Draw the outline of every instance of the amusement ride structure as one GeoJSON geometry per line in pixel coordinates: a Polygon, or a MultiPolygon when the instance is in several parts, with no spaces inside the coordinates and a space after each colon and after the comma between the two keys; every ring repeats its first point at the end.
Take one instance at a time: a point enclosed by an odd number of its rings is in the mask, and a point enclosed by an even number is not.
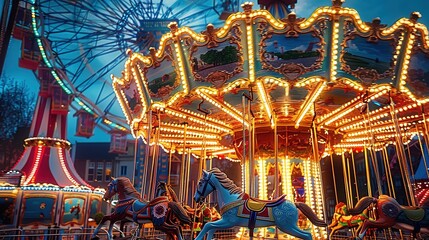
{"type": "MultiPolygon", "coordinates": [[[[125,59],[124,51],[129,48],[144,52],[151,46],[157,46],[160,35],[168,29],[166,25],[173,20],[185,24],[205,24],[204,19],[222,14],[228,15],[228,11],[235,11],[232,5],[215,5],[192,2],[193,10],[188,12],[190,4],[186,5],[178,1],[168,6],[161,1],[156,3],[149,1],[110,1],[108,6],[105,1],[81,1],[77,2],[63,1],[14,1],[11,5],[14,27],[10,33],[14,38],[22,41],[21,54],[19,66],[33,71],[41,84],[29,136],[24,142],[25,151],[12,169],[1,176],[0,190],[1,216],[2,228],[17,228],[43,231],[50,228],[89,227],[88,218],[94,219],[102,210],[102,197],[105,191],[91,186],[76,172],[70,154],[71,144],[67,139],[67,125],[69,111],[74,110],[77,118],[76,136],[91,137],[96,125],[112,135],[111,152],[124,152],[126,148],[126,136],[129,131],[124,125],[125,120],[115,115],[115,96],[110,84],[102,77],[125,59]],[[98,62],[104,57],[112,60],[109,62],[98,62]],[[219,14],[210,14],[218,10],[219,14]]],[[[6,234],[20,234],[12,230],[6,234]]],[[[4,8],[8,14],[8,2],[4,8]]]]}
{"type": "MultiPolygon", "coordinates": [[[[91,137],[95,124],[112,135],[111,152],[123,152],[126,147],[126,136],[129,132],[147,143],[141,195],[153,198],[159,151],[169,152],[170,162],[174,152],[181,156],[178,192],[180,201],[191,205],[193,193],[191,162],[198,162],[198,178],[204,169],[210,169],[213,158],[224,158],[241,163],[241,183],[236,183],[251,197],[267,200],[286,195],[287,200],[306,203],[319,218],[327,221],[327,205],[322,182],[321,159],[329,162],[334,173],[334,160],[339,158],[346,204],[351,208],[361,196],[377,197],[383,194],[404,196],[404,205],[423,205],[428,194],[422,196],[421,184],[415,187],[410,144],[418,146],[427,177],[429,173],[426,164],[428,133],[426,108],[429,103],[429,32],[418,20],[421,14],[415,12],[387,27],[377,18],[370,22],[363,22],[356,10],[342,6],[343,0],[332,0],[332,6],[317,8],[308,19],[300,18],[291,11],[296,1],[258,1],[262,10],[254,10],[252,3],[243,3],[241,12],[232,1],[221,1],[208,7],[203,3],[175,1],[170,7],[163,2],[141,1],[112,1],[109,6],[103,1],[37,1],[20,1],[13,36],[22,40],[20,66],[35,71],[40,81],[39,97],[29,138],[25,141],[26,150],[14,169],[7,173],[11,182],[0,186],[0,200],[8,204],[15,216],[9,219],[11,226],[27,226],[31,228],[43,228],[58,223],[63,227],[72,225],[87,226],[85,219],[101,209],[101,190],[89,187],[75,171],[69,154],[70,144],[66,139],[66,117],[70,106],[78,118],[76,136],[91,137]],[[124,60],[125,66],[121,75],[112,76],[113,85],[103,75],[117,71],[124,60]],[[37,207],[48,212],[31,212],[30,197],[37,207]],[[226,21],[209,24],[212,15],[226,21]],[[355,164],[359,158],[363,164],[360,175],[355,164]],[[399,177],[402,192],[398,192],[394,177],[399,177]],[[73,215],[78,203],[83,216],[73,215]],[[358,189],[358,179],[365,189],[358,189]],[[394,168],[400,174],[393,176],[394,168]]],[[[298,226],[311,232],[315,239],[327,239],[327,229],[314,226],[300,213],[298,226]]],[[[332,174],[337,204],[338,198],[336,174],[332,174]]]]}
{"type": "MultiPolygon", "coordinates": [[[[345,192],[347,204],[352,207],[356,192],[351,183],[357,184],[353,156],[359,151],[364,162],[365,191],[369,197],[384,194],[395,195],[395,185],[392,180],[390,160],[393,151],[400,170],[407,205],[418,206],[411,182],[413,172],[407,144],[418,141],[422,152],[426,149],[428,89],[427,77],[429,39],[427,27],[417,22],[421,14],[415,12],[390,26],[383,25],[378,17],[369,23],[363,21],[354,9],[342,7],[343,1],[334,0],[332,7],[320,7],[307,19],[298,18],[293,12],[282,19],[275,18],[267,10],[252,10],[252,3],[243,3],[243,12],[232,14],[219,29],[209,24],[204,32],[198,33],[190,28],[171,23],[169,33],[164,34],[157,49],[151,48],[148,55],[128,51],[129,56],[121,76],[113,76],[113,86],[134,137],[142,137],[151,144],[159,145],[168,151],[177,151],[185,155],[194,155],[204,160],[219,155],[242,161],[242,189],[252,196],[267,199],[285,194],[288,200],[306,202],[320,218],[324,217],[322,182],[320,170],[320,159],[327,156],[339,155],[342,159],[345,192]],[[381,175],[391,180],[382,181],[381,175]],[[269,183],[274,187],[268,193],[269,183]]],[[[183,157],[182,164],[181,194],[188,195],[187,161],[183,157]]],[[[326,238],[326,232],[323,228],[311,227],[314,238],[326,238]]],[[[201,169],[206,169],[205,161],[200,161],[201,169]]],[[[304,219],[301,227],[308,227],[304,219]]]]}

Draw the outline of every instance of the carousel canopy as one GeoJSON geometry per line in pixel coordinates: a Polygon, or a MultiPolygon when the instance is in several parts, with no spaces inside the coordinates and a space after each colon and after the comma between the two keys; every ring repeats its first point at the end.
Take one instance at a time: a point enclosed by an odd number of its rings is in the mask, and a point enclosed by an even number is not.
{"type": "Polygon", "coordinates": [[[252,10],[252,3],[242,4],[243,11],[231,15],[219,29],[209,25],[205,31],[198,33],[186,27],[178,28],[176,23],[169,24],[171,32],[163,35],[158,49],[151,49],[149,56],[130,52],[122,76],[113,78],[113,86],[128,122],[135,136],[149,137],[151,142],[181,151],[186,148],[200,155],[203,150],[208,154],[240,154],[237,150],[246,140],[242,136],[254,131],[258,150],[273,151],[273,129],[285,140],[286,154],[309,154],[309,128],[317,129],[320,151],[360,149],[365,145],[377,148],[390,143],[406,141],[427,126],[426,111],[429,99],[429,37],[427,28],[418,22],[420,14],[416,12],[409,17],[400,19],[391,26],[382,25],[380,18],[369,22],[363,22],[356,10],[342,7],[342,1],[335,0],[332,7],[318,8],[308,19],[298,18],[293,12],[284,19],[276,19],[266,10],[252,10]]]}

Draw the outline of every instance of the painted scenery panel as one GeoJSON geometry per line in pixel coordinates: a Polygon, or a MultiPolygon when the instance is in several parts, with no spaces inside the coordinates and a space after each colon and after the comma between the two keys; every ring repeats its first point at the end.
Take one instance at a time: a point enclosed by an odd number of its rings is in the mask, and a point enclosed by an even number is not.
{"type": "Polygon", "coordinates": [[[53,215],[55,204],[55,199],[51,198],[43,197],[30,197],[25,199],[25,203],[23,209],[23,216],[20,223],[24,225],[35,224],[52,225],[54,222],[54,213],[53,215]]]}
{"type": "Polygon", "coordinates": [[[406,87],[408,87],[416,96],[420,98],[424,98],[429,96],[429,53],[425,53],[420,50],[410,58],[410,62],[408,72],[408,77],[406,83],[406,87]]]}
{"type": "Polygon", "coordinates": [[[375,42],[359,36],[356,36],[354,39],[346,40],[346,45],[342,57],[343,64],[341,68],[346,72],[360,79],[365,83],[371,83],[380,79],[391,78],[393,73],[393,67],[394,41],[389,39],[385,41],[381,40],[375,42]]]}
{"type": "Polygon", "coordinates": [[[90,208],[90,218],[95,219],[96,214],[100,211],[100,204],[101,204],[100,200],[96,199],[92,199],[91,201],[90,208]]]}
{"type": "Polygon", "coordinates": [[[213,48],[209,48],[205,46],[201,47],[197,47],[197,49],[191,56],[191,62],[193,74],[196,81],[209,82],[213,84],[216,88],[222,87],[224,83],[238,73],[242,71],[242,61],[240,49],[237,44],[232,44],[228,42],[223,42],[225,43],[220,43],[217,47],[213,48]]]}
{"type": "Polygon", "coordinates": [[[133,118],[137,118],[141,115],[143,107],[142,104],[142,96],[139,95],[138,86],[137,88],[137,84],[134,80],[132,81],[131,81],[128,87],[129,88],[124,89],[124,92],[127,99],[129,109],[131,113],[133,118]]]}
{"type": "Polygon", "coordinates": [[[173,65],[172,61],[167,59],[161,62],[159,66],[155,68],[147,68],[146,78],[148,82],[148,86],[151,98],[155,100],[163,100],[172,95],[171,93],[177,89],[181,86],[180,82],[180,78],[177,73],[173,65]]]}
{"type": "Polygon", "coordinates": [[[85,210],[84,209],[85,203],[84,199],[80,198],[65,198],[65,199],[62,211],[63,211],[61,222],[63,225],[71,223],[74,223],[83,224],[85,210]]]}
{"type": "Polygon", "coordinates": [[[264,47],[261,49],[262,53],[263,68],[275,71],[281,73],[288,79],[295,79],[307,72],[317,69],[321,67],[320,63],[322,59],[321,50],[321,40],[317,37],[311,35],[313,34],[303,34],[298,37],[288,37],[278,34],[273,34],[271,38],[266,39],[264,42],[264,47]]]}
{"type": "Polygon", "coordinates": [[[16,199],[13,197],[0,197],[0,226],[9,225],[13,224],[14,217],[15,201],[16,199]]]}

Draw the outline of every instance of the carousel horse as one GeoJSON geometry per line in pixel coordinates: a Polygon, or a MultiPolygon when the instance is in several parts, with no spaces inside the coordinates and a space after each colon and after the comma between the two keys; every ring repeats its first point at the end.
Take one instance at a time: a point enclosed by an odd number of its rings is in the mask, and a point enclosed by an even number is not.
{"type": "MultiPolygon", "coordinates": [[[[192,219],[196,219],[197,222],[193,225],[195,229],[200,229],[206,222],[212,221],[219,220],[221,217],[219,213],[215,207],[207,207],[206,205],[202,205],[197,209],[192,208],[185,204],[183,206],[188,215],[192,219]]],[[[157,185],[155,192],[156,197],[162,196],[166,196],[171,200],[169,201],[179,202],[177,195],[171,185],[166,183],[167,182],[160,181],[157,185]]]]}
{"type": "Polygon", "coordinates": [[[211,193],[216,190],[220,209],[221,219],[217,221],[210,222],[205,224],[202,230],[198,235],[195,240],[202,240],[208,232],[208,239],[212,239],[215,230],[230,228],[236,226],[249,227],[249,231],[250,239],[253,239],[253,232],[254,228],[276,226],[282,231],[293,236],[306,240],[312,240],[312,234],[302,230],[297,226],[298,216],[298,208],[315,226],[324,227],[328,225],[322,220],[318,219],[316,215],[309,206],[303,203],[294,203],[285,199],[285,195],[273,200],[262,200],[251,197],[234,184],[235,183],[226,176],[226,174],[215,168],[209,171],[203,171],[203,175],[198,184],[194,199],[197,202],[201,202],[211,193]]]}
{"type": "Polygon", "coordinates": [[[340,202],[335,206],[335,210],[333,218],[331,223],[328,227],[328,229],[332,229],[328,239],[332,239],[332,238],[335,232],[341,229],[348,228],[356,228],[357,226],[357,231],[358,233],[363,224],[364,220],[368,219],[368,208],[366,208],[363,212],[356,215],[350,215],[346,205],[342,202],[340,202]]]}
{"type": "Polygon", "coordinates": [[[176,224],[172,219],[177,219],[184,224],[193,224],[181,205],[175,202],[169,201],[168,197],[162,196],[149,201],[142,200],[140,195],[133,186],[129,179],[125,177],[121,177],[114,179],[108,184],[108,189],[104,195],[104,199],[107,200],[111,199],[114,195],[118,194],[118,202],[113,213],[109,215],[105,215],[95,230],[92,236],[95,240],[100,229],[106,221],[110,221],[108,232],[108,238],[112,240],[112,230],[115,222],[125,219],[133,221],[138,224],[139,228],[137,232],[138,233],[142,224],[152,222],[155,229],[163,232],[173,239],[175,235],[179,240],[183,240],[181,226],[176,224]]]}
{"type": "Polygon", "coordinates": [[[390,228],[390,227],[406,231],[412,232],[415,239],[418,233],[429,233],[429,206],[416,207],[410,206],[402,206],[393,198],[386,195],[380,195],[379,198],[365,197],[357,203],[354,209],[349,209],[350,214],[360,213],[369,206],[374,203],[375,205],[375,212],[376,220],[372,219],[365,219],[356,239],[363,239],[366,233],[369,228],[375,228],[379,229],[390,228]]]}

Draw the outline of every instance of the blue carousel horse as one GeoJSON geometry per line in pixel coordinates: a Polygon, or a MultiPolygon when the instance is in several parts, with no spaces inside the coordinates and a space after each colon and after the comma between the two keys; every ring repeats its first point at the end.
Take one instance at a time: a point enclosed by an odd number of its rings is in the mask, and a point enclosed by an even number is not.
{"type": "Polygon", "coordinates": [[[285,199],[285,195],[273,200],[263,200],[252,198],[238,187],[226,175],[226,174],[215,168],[209,171],[203,171],[203,175],[198,184],[194,199],[197,202],[201,202],[211,193],[216,190],[218,202],[222,219],[205,224],[202,230],[198,235],[195,240],[202,240],[207,232],[208,234],[207,240],[212,238],[216,229],[224,229],[236,226],[248,227],[250,231],[250,239],[253,239],[253,228],[276,226],[282,231],[293,236],[307,240],[313,239],[311,233],[302,230],[297,226],[298,216],[298,208],[315,226],[324,227],[328,225],[322,220],[318,219],[316,215],[309,206],[303,203],[294,203],[285,199]]]}
{"type": "Polygon", "coordinates": [[[173,239],[176,236],[178,240],[183,240],[182,233],[182,229],[180,225],[175,223],[177,218],[182,224],[192,225],[192,221],[186,213],[184,209],[180,204],[171,201],[165,196],[157,197],[150,201],[142,200],[140,195],[133,186],[129,179],[125,177],[119,177],[112,180],[108,185],[108,189],[104,195],[104,199],[107,200],[111,199],[114,195],[118,194],[118,202],[113,213],[109,215],[105,215],[93,233],[92,238],[96,239],[100,229],[106,221],[110,221],[108,232],[108,238],[112,240],[112,230],[115,222],[126,219],[134,222],[139,225],[138,233],[142,224],[152,222],[156,230],[160,230],[167,234],[167,236],[173,239]]]}

